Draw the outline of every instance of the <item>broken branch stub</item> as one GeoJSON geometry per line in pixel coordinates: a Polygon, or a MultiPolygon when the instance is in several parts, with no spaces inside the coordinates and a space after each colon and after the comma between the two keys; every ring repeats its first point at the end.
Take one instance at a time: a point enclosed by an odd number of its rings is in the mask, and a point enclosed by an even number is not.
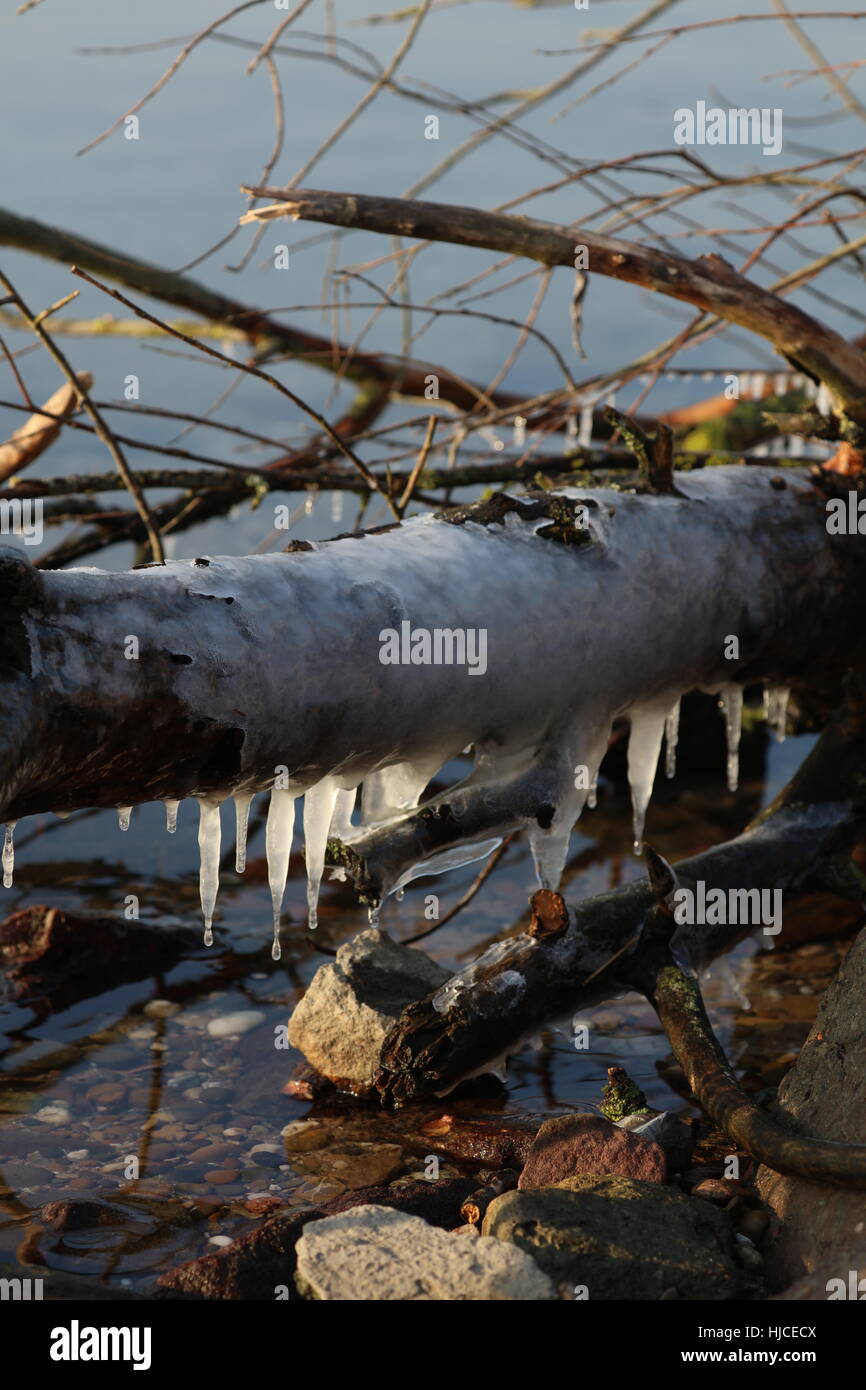
{"type": "Polygon", "coordinates": [[[175,562],[118,574],[89,569],[37,573],[14,551],[0,561],[0,684],[4,713],[0,769],[0,820],[91,806],[126,808],[147,800],[198,797],[201,806],[202,904],[209,925],[218,882],[219,802],[236,797],[241,838],[251,795],[271,789],[267,855],[277,924],[292,837],[294,799],[303,794],[311,926],[329,837],[341,843],[348,868],[362,865],[373,902],[414,874],[453,866],[490,850],[509,829],[528,828],[541,887],[556,888],[572,827],[590,793],[614,717],[632,718],[630,766],[639,841],[663,730],[682,693],[698,685],[731,690],[731,709],[745,680],[785,682],[818,667],[843,665],[865,637],[847,596],[864,563],[860,538],[827,535],[823,494],[799,471],[778,491],[770,469],[717,468],[677,476],[678,496],[655,496],[610,489],[571,489],[524,499],[507,497],[282,554],[175,562]],[[476,768],[463,784],[415,809],[431,776],[471,744],[476,768]],[[361,827],[351,823],[357,787],[363,786],[361,827]]]}

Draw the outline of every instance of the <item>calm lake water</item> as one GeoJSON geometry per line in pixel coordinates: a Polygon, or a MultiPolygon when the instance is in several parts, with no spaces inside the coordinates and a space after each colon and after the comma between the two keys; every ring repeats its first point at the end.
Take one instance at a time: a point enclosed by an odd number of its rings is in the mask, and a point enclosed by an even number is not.
{"type": "MultiPolygon", "coordinates": [[[[305,1109],[280,1092],[295,1058],[273,1048],[274,1032],[322,959],[306,933],[302,858],[296,852],[286,896],[283,961],[268,957],[270,911],[259,798],[246,875],[239,879],[227,860],[218,905],[216,948],[189,952],[166,974],[92,997],[46,1018],[12,1005],[0,1010],[0,1194],[0,1259],[19,1251],[34,1207],[74,1191],[117,1192],[126,1155],[138,1154],[152,1193],[199,1199],[206,1223],[164,1218],[42,1243],[47,1265],[147,1286],[160,1269],[250,1225],[243,1203],[251,1191],[308,1200],[305,1178],[279,1152],[279,1130],[305,1109]],[[236,1010],[257,1010],[262,1018],[237,1041],[213,1037],[207,1023],[236,1010]],[[224,1141],[238,1163],[238,1178],[213,1184],[214,1161],[194,1157],[202,1148],[224,1141]],[[174,1000],[181,1010],[160,1021],[142,1012],[153,998],[174,1000]]],[[[46,0],[26,16],[1,18],[4,198],[11,209],[168,267],[184,267],[233,226],[246,205],[238,186],[257,180],[273,138],[271,91],[265,70],[244,74],[252,50],[206,41],[141,116],[137,142],[117,133],[82,158],[74,154],[148,89],[186,37],[220,13],[210,0],[133,7],[46,0]],[[86,47],[151,45],[169,37],[171,46],[126,54],[84,56],[86,47]]],[[[650,46],[638,41],[526,118],[524,127],[571,157],[590,161],[671,147],[674,109],[701,101],[785,108],[784,163],[858,145],[862,127],[854,115],[832,120],[824,86],[777,75],[808,61],[776,25],[757,24],[685,37],[665,47],[628,77],[588,94],[650,46]],[[579,94],[588,99],[557,121],[551,120],[579,94]]],[[[120,915],[131,892],[147,921],[199,927],[195,813],[184,804],[175,836],[165,835],[162,807],[137,807],[127,835],[106,812],[34,818],[18,827],[15,884],[2,895],[6,912],[39,903],[120,915]]],[[[477,99],[536,87],[578,60],[540,51],[573,47],[587,26],[604,31],[640,12],[626,0],[594,0],[587,15],[569,5],[529,6],[477,0],[435,9],[400,70],[405,80],[477,99]]],[[[510,1065],[507,1091],[487,1107],[508,1113],[549,1113],[576,1103],[597,1103],[608,1065],[625,1064],[659,1107],[680,1105],[656,1069],[669,1050],[647,1005],[626,999],[595,1010],[592,1051],[576,1053],[568,1032],[551,1031],[510,1065]]],[[[475,128],[465,117],[441,114],[439,141],[424,139],[425,108],[385,93],[304,180],[308,186],[395,194],[404,193],[475,128]]],[[[812,743],[808,737],[765,746],[763,732],[750,736],[743,787],[735,798],[724,792],[724,756],[719,735],[717,775],[688,774],[662,790],[650,812],[648,838],[673,860],[737,831],[779,789],[812,743]]],[[[285,307],[319,303],[331,244],[319,229],[278,222],[242,272],[228,270],[249,245],[249,229],[190,273],[204,283],[319,332],[329,332],[324,315],[285,307]],[[273,245],[284,240],[292,247],[291,271],[273,270],[273,245]]],[[[670,335],[691,316],[670,303],[610,282],[591,284],[585,310],[585,364],[574,359],[568,316],[571,276],[559,270],[538,323],[579,377],[611,368],[670,335]]],[[[98,399],[121,401],[127,375],[139,377],[141,404],[194,412],[207,410],[233,377],[162,344],[106,338],[64,340],[75,366],[93,371],[98,399]]],[[[283,183],[296,172],[366,89],[364,81],[299,52],[319,51],[327,10],[319,0],[302,16],[280,67],[285,97],[286,147],[270,182],[283,183]]],[[[815,1000],[815,975],[796,984],[804,1007],[783,1013],[778,981],[739,952],[738,976],[760,992],[762,1025],[753,1027],[724,972],[709,989],[724,1036],[758,1071],[804,1036],[815,1000]]],[[[623,780],[612,771],[573,840],[567,896],[585,897],[637,876],[623,780]]],[[[472,906],[425,945],[455,969],[525,914],[532,873],[525,845],[515,845],[472,906]]],[[[556,167],[502,141],[490,141],[439,180],[425,196],[490,208],[558,177],[556,167]]],[[[508,353],[514,332],[481,322],[443,319],[421,338],[417,352],[477,381],[490,380],[508,353]]],[[[177,538],[175,555],[244,553],[269,542],[275,503],[300,499],[273,494],[257,511],[247,507],[177,538]]],[[[288,442],[303,438],[304,424],[273,391],[243,380],[216,417],[288,442]]],[[[435,245],[415,259],[408,286],[416,304],[484,268],[492,257],[435,245]]],[[[43,308],[78,287],[64,267],[5,251],[2,266],[34,307],[43,308]]],[[[337,33],[387,62],[406,30],[405,23],[364,24],[370,0],[336,4],[337,33]]],[[[736,334],[711,339],[694,356],[700,367],[772,368],[775,360],[760,343],[736,334]]],[[[323,887],[321,938],[334,946],[366,925],[363,910],[335,883],[323,887]]],[[[48,474],[110,467],[89,437],[69,430],[38,466],[48,474]]],[[[531,341],[504,384],[528,394],[558,384],[547,349],[531,341]]],[[[524,205],[530,214],[567,221],[592,216],[599,199],[579,185],[524,205]]],[[[381,926],[400,938],[423,926],[424,880],[385,907],[381,926]]],[[[279,366],[282,378],[317,407],[335,411],[329,377],[298,365],[279,366]]],[[[829,63],[861,51],[866,24],[824,24],[819,38],[829,63]]],[[[291,534],[316,539],[346,528],[354,503],[340,519],[324,495],[291,534]]],[[[246,10],[225,32],[259,42],[282,16],[269,4],[246,10]]],[[[45,399],[58,383],[51,362],[33,351],[18,359],[34,398],[45,399]]],[[[182,442],[220,458],[257,462],[268,454],[238,454],[228,437],[199,429],[182,442]]],[[[522,321],[536,289],[534,279],[478,306],[522,321]]],[[[740,191],[701,205],[711,226],[747,226],[740,191]]],[[[341,264],[359,264],[392,248],[376,238],[356,233],[339,244],[341,264]]],[[[663,409],[718,389],[700,382],[659,385],[649,404],[663,409]]],[[[378,319],[364,346],[399,353],[401,316],[393,310],[378,319]]],[[[710,17],[719,7],[683,0],[649,26],[654,29],[710,17]]],[[[714,149],[713,165],[724,172],[764,166],[760,150],[714,149]]],[[[773,250],[780,271],[802,262],[817,235],[808,231],[773,250]]],[[[145,440],[169,441],[179,426],[143,416],[123,424],[145,440]]],[[[447,910],[473,879],[471,867],[433,884],[447,910]]],[[[756,221],[779,218],[786,203],[769,192],[749,203],[756,221]]],[[[71,312],[89,318],[114,307],[86,286],[71,312]]],[[[827,292],[854,306],[850,275],[840,270],[826,280],[827,292]]],[[[820,311],[846,334],[863,325],[830,304],[820,311]]],[[[117,569],[131,563],[131,548],[118,546],[96,562],[117,569]]],[[[691,235],[673,244],[693,255],[708,248],[706,237],[691,235]]],[[[731,237],[740,258],[754,248],[755,236],[731,237]]],[[[678,236],[688,229],[670,218],[652,230],[678,236]]],[[[22,418],[5,409],[0,426],[8,436],[22,418]]],[[[340,328],[345,338],[367,318],[357,311],[340,328]]],[[[4,362],[2,400],[18,398],[4,362]]],[[[761,13],[767,4],[744,0],[737,11],[761,13]]],[[[378,1134],[388,1121],[359,1121],[378,1134]]],[[[26,340],[3,329],[12,347],[26,340]]]]}

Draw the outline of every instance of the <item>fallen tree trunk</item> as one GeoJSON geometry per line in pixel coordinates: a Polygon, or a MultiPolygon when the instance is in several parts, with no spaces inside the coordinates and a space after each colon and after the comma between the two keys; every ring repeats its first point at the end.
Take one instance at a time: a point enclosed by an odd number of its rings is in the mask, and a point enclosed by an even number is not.
{"type": "MultiPolygon", "coordinates": [[[[541,921],[532,931],[498,943],[427,999],[408,1005],[383,1043],[377,1088],[390,1105],[450,1090],[464,1078],[488,1069],[539,1029],[601,999],[631,988],[641,971],[642,935],[658,904],[657,888],[647,880],[571,906],[565,930],[548,932],[541,921]]],[[[851,860],[866,838],[866,725],[846,714],[833,718],[812,753],[769,812],[737,838],[676,865],[677,884],[697,894],[700,881],[709,891],[780,889],[785,908],[803,894],[831,891],[852,920],[862,911],[863,883],[851,860]]],[[[731,923],[725,913],[721,921],[680,925],[672,943],[677,955],[699,968],[756,930],[754,921],[731,923]]],[[[777,938],[784,940],[784,914],[777,938]]]]}
{"type": "MultiPolygon", "coordinates": [[[[715,468],[676,476],[676,495],[654,496],[603,488],[509,497],[361,535],[289,547],[290,554],[152,565],[123,575],[92,570],[37,573],[15,552],[7,552],[0,569],[3,719],[0,818],[9,822],[37,812],[115,805],[124,819],[135,802],[196,796],[201,805],[202,903],[208,924],[217,890],[220,800],[235,795],[242,834],[251,794],[272,788],[267,854],[277,919],[288,864],[295,797],[303,793],[311,926],[329,832],[347,841],[355,789],[364,782],[364,819],[398,826],[435,772],[471,744],[477,769],[443,817],[437,803],[409,821],[411,857],[442,849],[471,840],[523,824],[529,830],[541,883],[556,887],[572,826],[587,797],[615,716],[631,715],[631,768],[638,840],[664,727],[683,692],[697,685],[728,689],[731,768],[735,765],[742,683],[763,678],[779,683],[845,662],[865,641],[851,593],[863,574],[862,541],[826,532],[824,494],[800,471],[780,478],[767,469],[715,468]]],[[[395,886],[380,875],[379,894],[395,886]]]]}

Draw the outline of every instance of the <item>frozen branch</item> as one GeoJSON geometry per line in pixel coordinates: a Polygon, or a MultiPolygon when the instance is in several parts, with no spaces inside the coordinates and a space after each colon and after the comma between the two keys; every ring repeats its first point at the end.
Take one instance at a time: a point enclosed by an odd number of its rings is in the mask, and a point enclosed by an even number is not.
{"type": "Polygon", "coordinates": [[[719,467],[675,476],[675,496],[595,488],[508,497],[327,542],[299,542],[283,554],[171,563],[119,574],[95,570],[36,572],[14,551],[0,566],[3,726],[0,819],[93,806],[128,808],[142,801],[199,798],[202,820],[202,902],[208,925],[214,913],[220,801],[235,796],[242,835],[251,795],[271,790],[268,848],[276,925],[286,877],[296,797],[303,795],[311,927],[328,840],[338,841],[372,902],[412,876],[476,858],[513,829],[527,829],[542,886],[556,888],[572,827],[589,797],[614,717],[629,716],[635,840],[640,841],[664,728],[671,727],[681,694],[699,685],[722,691],[728,707],[729,785],[735,785],[742,685],[762,679],[776,684],[846,665],[864,644],[853,587],[863,581],[862,539],[828,534],[824,493],[803,471],[719,467]],[[466,782],[416,808],[431,777],[470,746],[476,767],[466,782]],[[358,787],[363,785],[361,826],[350,824],[358,787]]]}

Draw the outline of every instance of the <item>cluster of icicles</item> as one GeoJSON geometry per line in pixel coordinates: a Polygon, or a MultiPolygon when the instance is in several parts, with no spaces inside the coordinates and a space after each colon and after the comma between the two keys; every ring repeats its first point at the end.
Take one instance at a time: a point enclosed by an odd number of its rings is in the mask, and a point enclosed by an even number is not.
{"type": "MultiPolygon", "coordinates": [[[[669,709],[654,704],[638,708],[632,712],[628,756],[628,774],[632,804],[635,854],[641,853],[644,827],[662,744],[665,740],[665,774],[669,779],[675,775],[680,701],[669,709]]],[[[329,837],[349,840],[353,832],[352,820],[358,788],[343,790],[334,778],[327,777],[305,792],[303,817],[307,883],[308,927],[316,929],[318,899],[329,837]]],[[[280,920],[294,833],[296,795],[291,789],[272,788],[266,827],[266,854],[273,909],[273,960],[280,960],[280,920]]],[[[221,849],[221,798],[201,797],[198,839],[200,855],[199,884],[206,946],[213,945],[213,918],[218,890],[221,849]]],[[[737,791],[743,700],[742,687],[732,684],[717,692],[726,727],[728,790],[737,791]]],[[[789,690],[771,687],[764,692],[764,713],[777,741],[784,741],[789,690]]],[[[233,796],[236,813],[236,872],[245,871],[248,823],[253,792],[243,792],[233,796]]],[[[13,882],[15,821],[6,825],[2,853],[3,886],[9,888],[13,882]]],[[[467,854],[452,850],[437,857],[436,870],[463,865],[480,856],[477,846],[467,854]]],[[[175,833],[179,801],[165,800],[167,832],[175,833]]],[[[435,868],[417,864],[392,890],[400,899],[406,881],[435,868]]],[[[120,830],[129,830],[132,807],[117,808],[120,830]]],[[[401,811],[415,807],[423,787],[418,787],[415,797],[398,797],[401,811]]],[[[587,795],[587,806],[595,807],[597,781],[595,777],[587,795]]],[[[393,770],[397,789],[405,777],[404,764],[393,770]]],[[[378,908],[370,910],[371,924],[378,920],[378,908]]],[[[499,842],[493,841],[480,848],[486,853],[499,842]]],[[[336,869],[334,877],[344,877],[344,870],[336,869]]]]}

